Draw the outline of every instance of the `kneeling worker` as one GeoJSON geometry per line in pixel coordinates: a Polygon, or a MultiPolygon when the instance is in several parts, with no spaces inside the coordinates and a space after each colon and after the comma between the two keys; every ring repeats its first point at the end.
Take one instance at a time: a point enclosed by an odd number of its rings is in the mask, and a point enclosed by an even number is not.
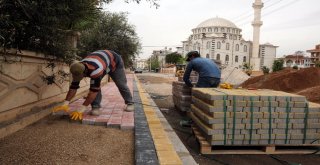
{"type": "Polygon", "coordinates": [[[193,69],[195,71],[199,74],[199,78],[196,87],[204,88],[208,88],[212,87],[215,88],[219,86],[221,76],[221,72],[219,68],[215,62],[209,59],[205,58],[201,58],[199,53],[197,52],[199,51],[192,51],[187,54],[187,59],[185,60],[189,62],[187,66],[184,74],[183,79],[186,85],[190,87],[194,87],[193,86],[190,80],[190,75],[193,69]]]}
{"type": "Polygon", "coordinates": [[[75,95],[79,86],[81,80],[85,77],[90,77],[90,90],[84,102],[80,108],[75,112],[71,114],[71,119],[82,119],[82,113],[87,110],[87,107],[90,103],[92,107],[91,115],[100,115],[101,111],[99,110],[102,97],[100,84],[103,77],[107,74],[112,78],[119,90],[124,100],[127,105],[125,111],[134,111],[134,105],[132,99],[132,95],[127,85],[127,81],[125,73],[123,61],[119,55],[113,51],[109,50],[99,50],[90,54],[79,62],[71,63],[70,70],[73,79],[65,100],[64,105],[68,105],[70,101],[75,95]]]}

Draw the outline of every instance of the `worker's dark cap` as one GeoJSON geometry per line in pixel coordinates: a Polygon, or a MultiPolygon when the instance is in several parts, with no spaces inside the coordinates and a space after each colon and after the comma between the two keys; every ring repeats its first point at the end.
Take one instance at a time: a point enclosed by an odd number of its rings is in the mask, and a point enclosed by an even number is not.
{"type": "Polygon", "coordinates": [[[187,53],[186,57],[187,57],[186,61],[190,61],[190,59],[192,56],[195,57],[200,57],[200,55],[198,51],[191,51],[187,53]]]}

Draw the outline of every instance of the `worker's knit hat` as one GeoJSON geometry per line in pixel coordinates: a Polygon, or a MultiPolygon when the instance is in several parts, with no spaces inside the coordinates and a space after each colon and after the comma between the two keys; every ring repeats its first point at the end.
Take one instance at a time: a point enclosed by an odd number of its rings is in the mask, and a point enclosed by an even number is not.
{"type": "Polygon", "coordinates": [[[81,81],[84,76],[85,66],[84,64],[78,61],[73,63],[70,66],[70,72],[72,75],[73,81],[79,82],[80,81],[81,81]]]}

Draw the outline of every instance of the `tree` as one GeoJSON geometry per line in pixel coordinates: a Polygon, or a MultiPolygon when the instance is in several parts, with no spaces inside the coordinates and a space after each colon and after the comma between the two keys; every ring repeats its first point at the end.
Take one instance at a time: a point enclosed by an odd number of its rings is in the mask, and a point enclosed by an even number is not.
{"type": "MultiPolygon", "coordinates": [[[[42,53],[52,55],[65,61],[74,58],[75,51],[70,42],[70,37],[77,33],[76,32],[91,28],[91,25],[96,21],[97,15],[102,9],[99,6],[110,3],[114,0],[70,0],[66,1],[56,0],[45,1],[41,0],[28,0],[24,1],[18,0],[0,0],[0,47],[3,48],[2,52],[6,52],[6,49],[11,48],[28,50],[42,52],[42,53]]],[[[159,7],[158,0],[144,0],[149,2],[154,6],[159,7]]],[[[128,3],[133,2],[139,3],[143,0],[123,0],[128,3]]],[[[127,42],[122,44],[126,46],[127,42]]]]}
{"type": "MultiPolygon", "coordinates": [[[[151,3],[151,5],[155,6],[157,9],[159,6],[158,1],[160,0],[144,0],[151,3]]],[[[142,0],[123,0],[127,3],[131,2],[129,1],[135,2],[139,4],[142,0]]],[[[113,2],[115,0],[100,0],[100,2],[109,3],[113,2]]]]}
{"type": "Polygon", "coordinates": [[[315,67],[319,67],[320,69],[320,61],[316,61],[315,63],[315,67]]]}
{"type": "Polygon", "coordinates": [[[264,66],[263,65],[262,70],[264,74],[268,74],[270,70],[268,67],[264,66]]]}
{"type": "Polygon", "coordinates": [[[171,63],[176,64],[180,63],[182,64],[184,57],[183,59],[182,55],[177,53],[178,52],[175,52],[171,53],[165,56],[165,59],[166,63],[171,63]]]}
{"type": "Polygon", "coordinates": [[[155,70],[155,69],[160,67],[160,64],[157,57],[153,57],[152,56],[147,60],[152,62],[149,63],[149,65],[152,65],[148,67],[152,69],[150,70],[155,70]]]}
{"type": "Polygon", "coordinates": [[[99,20],[93,23],[91,28],[83,32],[80,38],[80,43],[78,47],[80,56],[84,57],[89,53],[96,50],[110,49],[115,51],[121,55],[124,62],[125,66],[131,66],[132,62],[135,57],[139,52],[141,48],[140,44],[139,39],[136,34],[134,26],[129,24],[127,20],[127,15],[124,13],[116,13],[104,12],[99,15],[99,20]]]}
{"type": "Polygon", "coordinates": [[[273,63],[272,70],[274,72],[279,71],[283,69],[283,65],[284,61],[281,59],[277,60],[276,59],[273,63]]]}
{"type": "Polygon", "coordinates": [[[43,53],[48,54],[65,59],[73,56],[73,52],[71,44],[69,44],[69,38],[76,31],[85,29],[94,19],[99,10],[96,6],[96,0],[85,0],[81,1],[75,0],[64,1],[54,0],[50,1],[34,0],[30,1],[10,0],[2,0],[0,3],[0,47],[4,48],[4,53],[6,48],[14,48],[19,50],[24,49],[42,52],[43,53]]]}
{"type": "Polygon", "coordinates": [[[248,63],[244,63],[243,66],[243,68],[246,74],[250,76],[252,74],[253,66],[248,63]]]}

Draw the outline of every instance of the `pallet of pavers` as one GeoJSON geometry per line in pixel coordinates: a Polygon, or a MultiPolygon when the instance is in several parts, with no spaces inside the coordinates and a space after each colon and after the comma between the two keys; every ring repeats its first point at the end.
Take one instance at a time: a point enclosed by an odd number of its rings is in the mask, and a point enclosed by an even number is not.
{"type": "MultiPolygon", "coordinates": [[[[194,88],[192,91],[192,102],[190,115],[195,124],[194,131],[202,145],[203,152],[210,153],[214,153],[213,146],[264,146],[262,154],[276,153],[277,146],[319,146],[320,132],[320,105],[307,101],[304,96],[287,93],[279,91],[267,90],[225,89],[209,88],[194,88]]],[[[279,152],[279,154],[284,153],[291,153],[289,152],[279,152]]]]}
{"type": "Polygon", "coordinates": [[[191,106],[191,88],[185,85],[185,83],[180,81],[174,81],[172,84],[172,89],[173,101],[176,108],[181,111],[189,111],[191,106]]]}
{"type": "MultiPolygon", "coordinates": [[[[191,100],[192,102],[191,95],[191,88],[185,85],[184,80],[183,82],[182,77],[179,77],[179,80],[172,83],[172,87],[173,101],[174,103],[176,108],[181,111],[190,111],[191,105],[191,100]]],[[[195,85],[196,81],[197,83],[198,75],[194,72],[192,72],[190,78],[191,82],[195,85]]]]}

